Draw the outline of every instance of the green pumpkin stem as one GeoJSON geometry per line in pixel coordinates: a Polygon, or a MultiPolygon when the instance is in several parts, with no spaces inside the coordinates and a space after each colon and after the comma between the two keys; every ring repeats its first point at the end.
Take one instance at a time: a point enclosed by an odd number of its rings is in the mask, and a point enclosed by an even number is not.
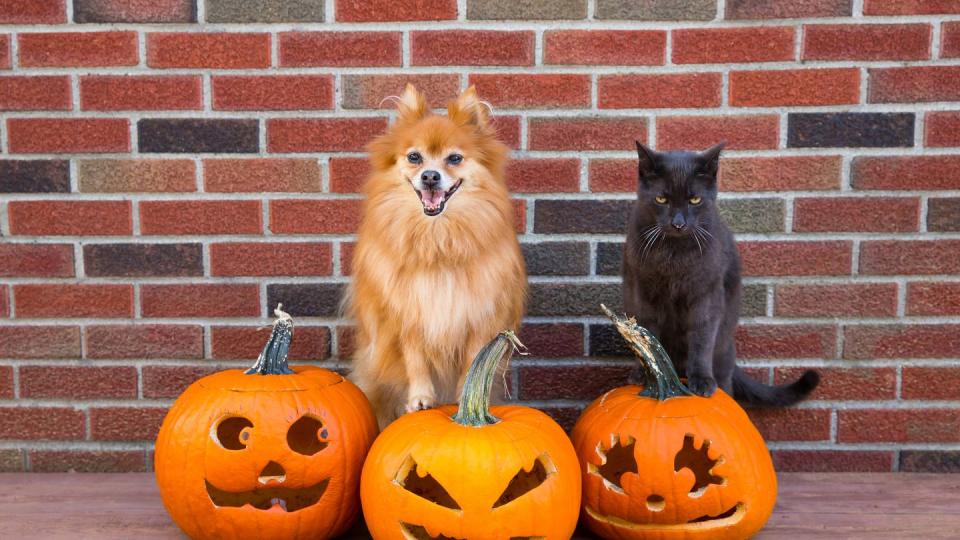
{"type": "Polygon", "coordinates": [[[634,353],[638,358],[644,374],[643,389],[639,395],[656,399],[662,401],[673,397],[694,395],[681,381],[676,372],[669,356],[655,336],[650,332],[637,324],[634,318],[619,317],[601,303],[602,310],[610,318],[621,335],[627,342],[634,353]]]}
{"type": "Polygon", "coordinates": [[[501,331],[494,339],[481,349],[471,364],[462,389],[457,413],[453,417],[453,421],[464,426],[480,427],[500,422],[490,411],[490,394],[501,360],[506,366],[515,351],[524,354],[526,349],[513,331],[501,331]]]}
{"type": "Polygon", "coordinates": [[[283,304],[279,304],[273,312],[277,318],[273,323],[273,327],[269,338],[255,364],[244,373],[248,375],[275,375],[294,374],[295,372],[288,367],[288,352],[291,344],[293,333],[293,321],[291,316],[281,310],[283,304]]]}

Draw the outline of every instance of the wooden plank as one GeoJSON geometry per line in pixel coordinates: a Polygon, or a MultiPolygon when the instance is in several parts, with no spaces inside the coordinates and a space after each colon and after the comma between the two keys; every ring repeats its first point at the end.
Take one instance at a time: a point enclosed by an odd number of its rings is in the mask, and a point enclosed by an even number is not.
{"type": "MultiPolygon", "coordinates": [[[[780,490],[776,511],[765,529],[757,536],[757,540],[856,539],[900,540],[905,538],[960,539],[960,475],[825,473],[809,474],[780,474],[780,490]]],[[[0,474],[0,538],[33,539],[59,539],[94,538],[108,540],[168,540],[185,538],[165,514],[152,474],[0,474]]],[[[347,537],[366,538],[360,525],[347,537]]],[[[576,538],[590,538],[580,533],[576,538]]]]}

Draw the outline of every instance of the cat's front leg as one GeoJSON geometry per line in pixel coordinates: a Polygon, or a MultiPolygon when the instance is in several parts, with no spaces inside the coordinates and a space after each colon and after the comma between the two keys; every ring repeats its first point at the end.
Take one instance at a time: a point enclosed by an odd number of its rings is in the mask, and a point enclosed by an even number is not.
{"type": "Polygon", "coordinates": [[[686,336],[687,340],[687,360],[686,365],[687,385],[695,394],[706,397],[713,395],[718,387],[718,383],[714,375],[713,366],[714,351],[722,306],[722,298],[715,298],[711,295],[702,299],[691,307],[689,314],[686,336]]]}

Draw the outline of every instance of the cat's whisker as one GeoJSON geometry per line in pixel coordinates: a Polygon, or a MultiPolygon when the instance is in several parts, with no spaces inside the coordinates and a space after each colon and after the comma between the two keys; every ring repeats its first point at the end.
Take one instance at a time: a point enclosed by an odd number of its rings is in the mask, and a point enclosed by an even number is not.
{"type": "Polygon", "coordinates": [[[701,256],[703,255],[703,251],[702,246],[700,242],[699,235],[696,229],[696,227],[693,232],[694,232],[693,237],[694,238],[696,242],[701,256]]]}

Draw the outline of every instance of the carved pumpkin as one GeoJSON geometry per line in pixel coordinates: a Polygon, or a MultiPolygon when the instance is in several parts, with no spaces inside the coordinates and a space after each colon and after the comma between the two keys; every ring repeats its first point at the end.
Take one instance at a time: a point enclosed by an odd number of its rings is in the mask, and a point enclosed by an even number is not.
{"type": "Polygon", "coordinates": [[[477,540],[569,539],[574,531],[579,513],[580,481],[576,455],[563,429],[544,413],[523,406],[489,406],[489,395],[500,359],[509,358],[518,342],[511,332],[503,332],[480,352],[470,367],[457,407],[449,406],[404,415],[389,425],[375,442],[363,468],[361,487],[364,516],[371,535],[378,540],[468,539],[477,540]]]}
{"type": "Polygon", "coordinates": [[[583,484],[583,518],[592,531],[607,539],[746,539],[761,529],[771,514],[776,499],[777,481],[770,456],[761,436],[737,403],[720,389],[710,399],[694,395],[681,383],[665,350],[651,333],[636,325],[634,320],[619,318],[602,306],[641,362],[645,376],[644,386],[631,385],[611,390],[593,402],[580,417],[571,436],[580,459],[583,484]]]}
{"type": "Polygon", "coordinates": [[[163,422],[156,444],[155,464],[157,481],[164,504],[174,521],[192,538],[268,539],[333,537],[348,528],[357,516],[359,477],[363,459],[377,433],[375,417],[367,400],[355,386],[336,373],[313,367],[287,368],[287,355],[293,331],[291,317],[277,309],[273,331],[255,366],[246,372],[236,369],[219,372],[196,381],[176,400],[163,422]]]}

